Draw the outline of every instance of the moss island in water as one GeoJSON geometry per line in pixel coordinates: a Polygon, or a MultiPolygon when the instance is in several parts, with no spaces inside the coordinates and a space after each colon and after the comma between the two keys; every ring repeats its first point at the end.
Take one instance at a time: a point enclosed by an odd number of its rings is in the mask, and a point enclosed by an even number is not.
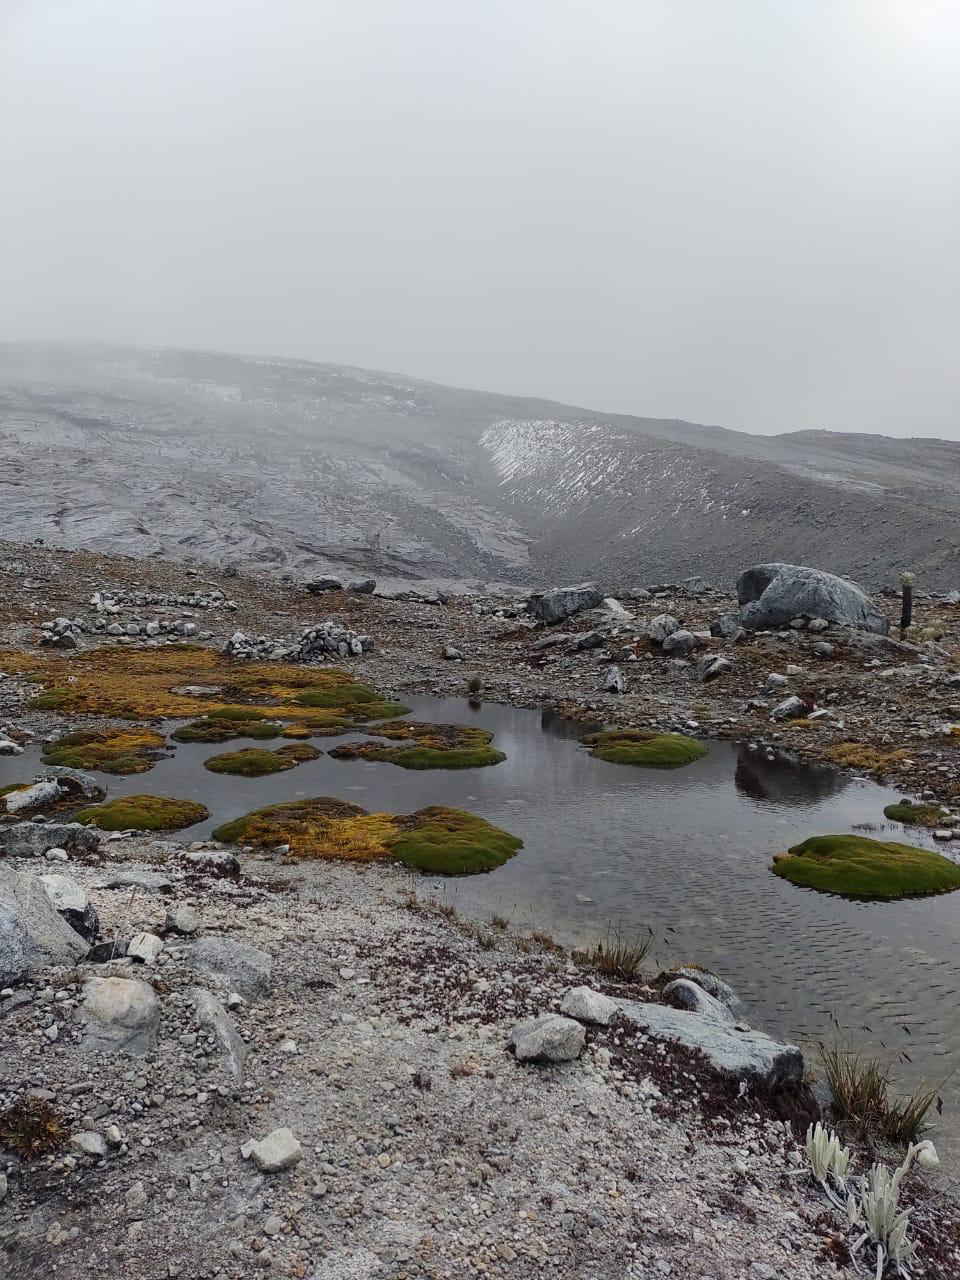
{"type": "Polygon", "coordinates": [[[775,858],[772,869],[778,875],[799,886],[853,898],[890,900],[905,897],[946,893],[960,888],[960,865],[939,854],[912,846],[875,840],[857,835],[825,835],[808,839],[775,858]]]}
{"type": "Polygon", "coordinates": [[[81,809],[75,815],[76,821],[107,830],[179,830],[204,820],[209,816],[205,806],[196,802],[144,794],[138,794],[118,798],[81,809]]]}
{"type": "Polygon", "coordinates": [[[292,743],[274,751],[266,749],[248,748],[211,757],[204,761],[204,767],[209,771],[248,777],[258,777],[291,769],[302,763],[319,758],[322,752],[304,743],[292,743]]]}
{"type": "Polygon", "coordinates": [[[47,747],[42,758],[45,764],[124,775],[146,772],[161,756],[166,746],[163,736],[156,731],[143,727],[127,726],[96,730],[78,730],[64,735],[47,747]]]}
{"type": "Polygon", "coordinates": [[[905,825],[935,829],[944,825],[944,820],[949,816],[946,811],[934,804],[912,802],[907,798],[884,808],[884,817],[905,825]]]}
{"type": "Polygon", "coordinates": [[[363,861],[382,859],[400,861],[410,867],[434,874],[459,875],[490,871],[503,864],[522,847],[522,840],[476,816],[461,810],[432,806],[409,815],[371,814],[359,806],[330,797],[318,797],[264,807],[215,829],[214,838],[228,843],[242,842],[268,848],[286,844],[294,857],[363,861]]]}
{"type": "Polygon", "coordinates": [[[667,769],[677,768],[694,762],[707,754],[707,748],[701,743],[684,735],[632,728],[614,728],[586,735],[580,742],[589,748],[591,755],[607,762],[645,767],[667,769]]]}
{"type": "Polygon", "coordinates": [[[337,759],[387,762],[411,769],[457,769],[483,767],[497,764],[506,759],[506,755],[490,746],[494,735],[489,731],[472,726],[409,721],[392,721],[376,726],[373,731],[379,736],[406,744],[398,746],[372,741],[344,744],[331,750],[330,755],[337,759]]]}

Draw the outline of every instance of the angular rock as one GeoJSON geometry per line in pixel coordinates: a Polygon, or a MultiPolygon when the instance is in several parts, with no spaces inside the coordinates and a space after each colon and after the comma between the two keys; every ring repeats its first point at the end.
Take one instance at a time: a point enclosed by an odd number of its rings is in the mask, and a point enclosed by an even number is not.
{"type": "Polygon", "coordinates": [[[302,1146],[289,1128],[280,1127],[269,1134],[263,1139],[250,1145],[249,1156],[257,1168],[264,1173],[273,1173],[283,1171],[297,1165],[302,1158],[302,1146]]]}
{"type": "Polygon", "coordinates": [[[188,905],[180,905],[167,910],[164,923],[164,932],[185,935],[191,935],[197,932],[200,926],[200,920],[198,914],[194,908],[188,905]]]}
{"type": "Polygon", "coordinates": [[[761,1032],[713,1022],[694,1013],[664,1005],[620,1000],[619,1007],[622,1015],[656,1038],[699,1051],[718,1072],[735,1082],[742,1081],[771,1092],[784,1085],[801,1085],[804,1073],[804,1060],[800,1049],[793,1045],[778,1042],[761,1032]]]}
{"type": "Polygon", "coordinates": [[[678,978],[664,985],[663,994],[671,1003],[685,1010],[689,1010],[710,1021],[723,1024],[730,1024],[734,1022],[734,1017],[727,1005],[708,993],[698,984],[686,978],[678,978]]]}
{"type": "Polygon", "coordinates": [[[100,978],[87,979],[83,987],[84,1002],[80,1014],[83,1031],[81,1046],[85,1052],[109,1054],[124,1053],[140,1056],[155,1050],[160,1013],[159,1001],[153,988],[142,980],[116,977],[100,978]]]}
{"type": "Polygon", "coordinates": [[[604,673],[603,681],[601,686],[604,691],[619,694],[624,694],[627,690],[627,680],[620,668],[615,664],[607,667],[604,673]]]}
{"type": "Polygon", "coordinates": [[[740,1004],[740,998],[732,987],[712,971],[691,966],[679,966],[670,973],[679,978],[685,978],[695,983],[712,996],[723,1003],[729,1008],[733,1008],[740,1004]]]}
{"type": "Polygon", "coordinates": [[[810,705],[802,698],[796,695],[792,695],[775,706],[771,713],[771,717],[775,720],[795,719],[805,717],[811,709],[810,705]]]}
{"type": "Polygon", "coordinates": [[[713,681],[732,669],[733,665],[728,658],[717,655],[706,655],[698,660],[695,666],[695,673],[699,681],[704,683],[713,681]]]}
{"type": "Polygon", "coordinates": [[[699,641],[693,633],[684,629],[679,629],[666,636],[662,643],[663,652],[676,657],[683,657],[689,655],[698,647],[699,641]]]}
{"type": "Polygon", "coordinates": [[[344,589],[344,583],[340,578],[332,575],[325,575],[309,581],[305,585],[307,591],[312,594],[318,594],[333,591],[340,591],[344,589]]]}
{"type": "Polygon", "coordinates": [[[55,965],[73,965],[87,953],[88,943],[70,927],[51,903],[40,881],[27,873],[19,874],[10,867],[0,865],[0,988],[22,980],[40,968],[55,965]]]}
{"type": "Polygon", "coordinates": [[[741,574],[736,584],[742,624],[753,631],[788,626],[796,617],[815,618],[881,635],[889,634],[889,622],[861,588],[850,581],[810,567],[778,563],[754,565],[741,574]]]}
{"type": "Polygon", "coordinates": [[[241,872],[240,863],[236,856],[226,850],[212,849],[188,850],[184,855],[185,861],[193,866],[201,868],[209,874],[223,878],[239,879],[241,872]]]}
{"type": "Polygon", "coordinates": [[[605,638],[601,632],[597,631],[592,631],[578,636],[576,643],[577,649],[581,651],[588,651],[602,646],[605,638]]]}
{"type": "Polygon", "coordinates": [[[154,965],[163,949],[163,942],[157,935],[146,931],[133,934],[127,946],[127,956],[146,964],[154,965]]]}
{"type": "Polygon", "coordinates": [[[92,852],[98,850],[101,834],[94,828],[77,823],[45,823],[23,822],[7,826],[0,826],[0,853],[13,857],[29,857],[41,855],[51,848],[57,847],[73,852],[92,852]]]}
{"type": "Polygon", "coordinates": [[[568,991],[563,998],[560,1007],[562,1013],[579,1021],[609,1026],[617,1017],[618,1009],[616,1002],[605,995],[586,986],[579,986],[568,991]]]}
{"type": "Polygon", "coordinates": [[[249,944],[222,937],[206,937],[183,945],[182,950],[185,963],[192,971],[211,978],[228,991],[236,991],[249,1000],[255,1000],[269,993],[272,979],[272,960],[268,953],[249,944]]]}
{"type": "Polygon", "coordinates": [[[46,766],[43,771],[37,778],[37,782],[49,779],[56,779],[66,784],[74,784],[86,799],[95,800],[101,800],[106,796],[107,792],[105,787],[99,783],[93,775],[82,770],[64,766],[46,766]]]}
{"type": "Polygon", "coordinates": [[[126,870],[117,870],[97,882],[95,887],[105,889],[137,888],[148,892],[165,893],[172,890],[172,881],[163,873],[149,870],[130,869],[126,870]]]}
{"type": "Polygon", "coordinates": [[[202,1028],[213,1036],[226,1059],[228,1069],[237,1085],[243,1084],[245,1065],[248,1049],[223,1005],[205,988],[193,987],[189,993],[195,1005],[198,1020],[202,1028]]]}
{"type": "Polygon", "coordinates": [[[548,624],[559,622],[585,609],[597,607],[604,597],[594,581],[571,586],[559,587],[547,591],[530,594],[527,601],[528,613],[548,624]]]}
{"type": "Polygon", "coordinates": [[[670,614],[659,614],[648,623],[646,633],[649,639],[658,644],[662,645],[666,639],[680,629],[679,621],[670,614]]]}
{"type": "Polygon", "coordinates": [[[738,614],[727,613],[719,616],[710,623],[710,635],[730,641],[735,641],[742,638],[744,631],[738,614]]]}
{"type": "Polygon", "coordinates": [[[81,1154],[94,1157],[104,1157],[107,1153],[107,1144],[103,1135],[95,1131],[82,1131],[71,1136],[70,1145],[81,1154]]]}
{"type": "Polygon", "coordinates": [[[59,783],[54,779],[38,781],[29,786],[11,792],[0,798],[0,807],[4,807],[7,813],[16,813],[22,810],[39,809],[57,801],[63,793],[59,783]]]}
{"type": "Polygon", "coordinates": [[[50,902],[70,927],[90,944],[95,942],[99,934],[99,918],[96,910],[83,887],[70,877],[54,872],[46,872],[39,877],[39,881],[50,902]]]}
{"type": "Polygon", "coordinates": [[[578,1058],[583,1048],[585,1035],[582,1025],[571,1018],[552,1013],[548,1013],[527,1019],[516,1025],[510,1033],[509,1041],[519,1061],[544,1062],[566,1062],[578,1058]]]}

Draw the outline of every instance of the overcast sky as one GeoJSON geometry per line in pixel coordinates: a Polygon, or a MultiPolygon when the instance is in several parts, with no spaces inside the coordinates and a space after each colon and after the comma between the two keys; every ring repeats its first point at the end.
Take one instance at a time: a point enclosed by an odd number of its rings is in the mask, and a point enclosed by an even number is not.
{"type": "Polygon", "coordinates": [[[684,418],[763,432],[809,427],[960,437],[960,2],[953,0],[137,0],[0,0],[0,338],[93,339],[297,356],[396,370],[454,384],[550,397],[602,410],[684,418]]]}

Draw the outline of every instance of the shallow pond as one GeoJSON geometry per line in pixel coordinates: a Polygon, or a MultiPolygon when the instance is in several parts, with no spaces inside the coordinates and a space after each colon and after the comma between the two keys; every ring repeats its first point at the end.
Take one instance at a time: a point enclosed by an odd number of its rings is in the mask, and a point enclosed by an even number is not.
{"type": "MultiPolygon", "coordinates": [[[[749,1021],[808,1046],[840,1038],[866,1049],[895,1053],[897,1080],[944,1079],[960,1058],[960,894],[894,903],[857,903],[797,888],[769,872],[772,854],[808,836],[869,827],[877,834],[934,847],[929,835],[885,822],[882,810],[898,793],[830,770],[768,759],[737,744],[713,742],[706,757],[675,772],[639,769],[594,760],[576,741],[586,728],[555,716],[489,704],[472,710],[463,699],[410,699],[417,719],[478,724],[493,731],[508,760],[498,766],[464,771],[411,771],[386,763],[335,761],[326,754],[289,772],[253,779],[214,774],[201,767],[207,757],[255,743],[185,744],[146,774],[106,780],[111,796],[147,791],[204,802],[212,818],[179,834],[182,839],[199,838],[223,821],[268,803],[309,795],[333,795],[378,811],[409,812],[432,802],[469,809],[522,837],[526,847],[503,867],[487,875],[454,880],[425,876],[426,884],[474,917],[502,913],[519,927],[543,929],[568,944],[595,940],[612,926],[631,936],[650,927],[656,936],[655,960],[662,964],[693,960],[718,970],[741,992],[749,1021]]],[[[0,760],[0,782],[29,779],[40,766],[37,752],[0,760]]],[[[944,1127],[954,1129],[957,1077],[944,1088],[944,1127]]],[[[350,739],[314,739],[321,750],[350,739]]]]}

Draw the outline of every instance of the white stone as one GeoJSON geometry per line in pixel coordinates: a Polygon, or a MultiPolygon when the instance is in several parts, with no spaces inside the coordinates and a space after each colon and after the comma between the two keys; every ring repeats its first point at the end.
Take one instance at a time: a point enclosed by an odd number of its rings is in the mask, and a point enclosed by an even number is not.
{"type": "Polygon", "coordinates": [[[107,1145],[103,1135],[94,1131],[84,1131],[71,1136],[70,1143],[74,1149],[85,1155],[99,1157],[106,1155],[107,1145]]]}
{"type": "Polygon", "coordinates": [[[302,1146],[290,1129],[286,1127],[279,1127],[255,1144],[250,1150],[250,1158],[260,1171],[266,1173],[279,1172],[290,1168],[299,1163],[302,1158],[302,1146]]]}
{"type": "Polygon", "coordinates": [[[549,1013],[525,1020],[515,1026],[510,1034],[509,1040],[519,1061],[550,1062],[563,1062],[575,1059],[581,1054],[585,1038],[584,1029],[580,1023],[572,1019],[558,1014],[549,1013]]]}
{"type": "Polygon", "coordinates": [[[149,932],[141,932],[134,935],[129,942],[127,950],[127,956],[151,965],[155,964],[163,948],[163,941],[156,935],[149,932]]]}
{"type": "Polygon", "coordinates": [[[562,1013],[580,1021],[602,1025],[610,1025],[617,1017],[617,1005],[612,999],[586,986],[579,986],[568,991],[561,1002],[560,1008],[562,1013]]]}
{"type": "Polygon", "coordinates": [[[159,1019],[159,1001],[152,987],[141,979],[109,978],[90,978],[83,986],[84,1002],[81,1013],[83,1025],[82,1049],[92,1052],[143,1054],[154,1050],[159,1019]]]}

